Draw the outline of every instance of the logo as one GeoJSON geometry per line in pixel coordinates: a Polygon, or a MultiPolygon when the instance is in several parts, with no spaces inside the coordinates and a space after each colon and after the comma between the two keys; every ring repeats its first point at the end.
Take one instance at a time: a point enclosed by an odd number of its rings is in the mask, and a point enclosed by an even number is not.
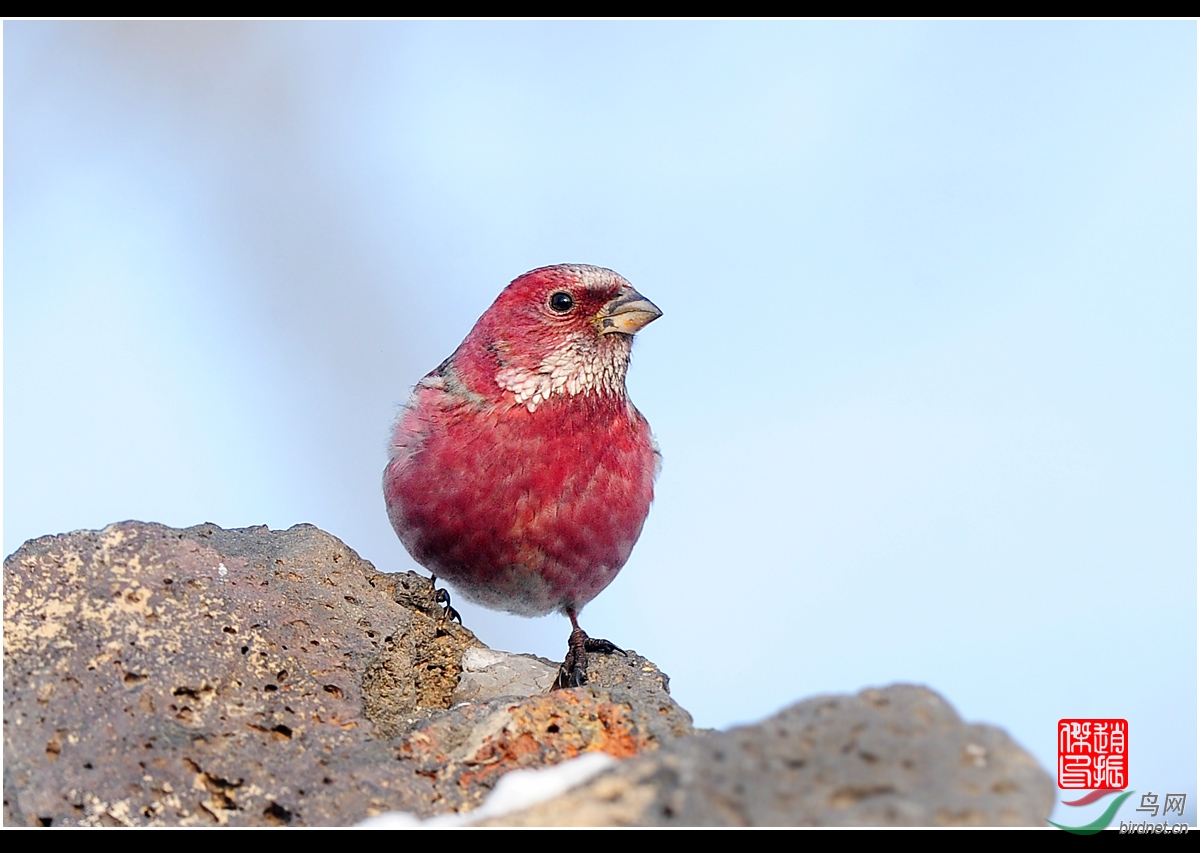
{"type": "MultiPolygon", "coordinates": [[[[1098,833],[1107,828],[1126,799],[1132,795],[1134,791],[1126,791],[1118,796],[1105,810],[1099,817],[1090,823],[1079,826],[1067,826],[1047,820],[1051,825],[1073,834],[1085,835],[1098,833]]],[[[1063,805],[1074,806],[1080,806],[1087,805],[1117,791],[1110,790],[1095,790],[1081,798],[1071,801],[1063,800],[1063,805]]]]}
{"type": "MultiPolygon", "coordinates": [[[[1124,719],[1061,719],[1058,724],[1058,787],[1065,790],[1092,790],[1087,794],[1076,799],[1062,801],[1065,806],[1085,806],[1127,787],[1128,781],[1128,722],[1124,719]]],[[[1128,791],[1115,798],[1100,816],[1092,822],[1079,826],[1066,826],[1047,820],[1054,826],[1074,834],[1094,834],[1108,827],[1123,803],[1134,792],[1128,791]]]]}
{"type": "Polygon", "coordinates": [[[1122,790],[1128,786],[1128,722],[1124,719],[1064,719],[1059,721],[1058,742],[1058,786],[1063,790],[1080,789],[1122,790]]]}

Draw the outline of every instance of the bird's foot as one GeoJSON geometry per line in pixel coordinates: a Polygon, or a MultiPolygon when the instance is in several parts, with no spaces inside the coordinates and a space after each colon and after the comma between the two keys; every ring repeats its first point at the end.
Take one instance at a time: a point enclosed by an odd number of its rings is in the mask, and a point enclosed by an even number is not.
{"type": "Polygon", "coordinates": [[[564,661],[560,666],[559,672],[552,689],[556,690],[582,686],[587,683],[587,653],[591,652],[607,654],[618,652],[625,656],[626,652],[608,640],[591,638],[583,630],[576,626],[571,632],[568,642],[568,651],[564,661]]]}
{"type": "Polygon", "coordinates": [[[435,607],[444,605],[439,621],[443,622],[456,620],[461,626],[462,622],[461,616],[456,609],[451,606],[451,600],[449,592],[445,589],[437,589],[434,583],[434,599],[435,607]]]}

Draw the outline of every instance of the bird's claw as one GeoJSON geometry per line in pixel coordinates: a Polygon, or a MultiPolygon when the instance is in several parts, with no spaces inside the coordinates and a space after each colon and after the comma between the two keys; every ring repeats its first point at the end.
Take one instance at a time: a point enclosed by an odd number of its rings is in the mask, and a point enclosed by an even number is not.
{"type": "Polygon", "coordinates": [[[572,632],[568,641],[568,651],[564,661],[561,665],[552,690],[556,690],[584,686],[587,682],[587,652],[607,654],[618,652],[626,656],[626,652],[608,640],[591,638],[577,626],[572,632]]]}
{"type": "Polygon", "coordinates": [[[557,690],[583,686],[586,682],[586,667],[577,664],[572,660],[568,659],[561,664],[555,681],[551,689],[557,690]]]}
{"type": "Polygon", "coordinates": [[[584,649],[588,652],[593,652],[607,654],[618,652],[624,656],[627,656],[627,652],[614,644],[610,641],[603,639],[596,639],[584,636],[584,649]]]}
{"type": "Polygon", "coordinates": [[[435,592],[435,604],[444,605],[441,617],[441,621],[457,621],[461,626],[462,622],[461,616],[456,609],[451,606],[451,600],[450,595],[446,589],[437,589],[435,592]]]}
{"type": "Polygon", "coordinates": [[[451,606],[451,598],[449,593],[445,588],[440,589],[436,587],[436,577],[431,578],[431,587],[433,591],[434,609],[438,609],[439,605],[442,605],[439,622],[456,621],[461,625],[462,621],[461,616],[457,610],[451,606]]]}
{"type": "Polygon", "coordinates": [[[580,687],[585,685],[586,681],[586,670],[582,667],[574,667],[569,674],[570,687],[580,687]]]}

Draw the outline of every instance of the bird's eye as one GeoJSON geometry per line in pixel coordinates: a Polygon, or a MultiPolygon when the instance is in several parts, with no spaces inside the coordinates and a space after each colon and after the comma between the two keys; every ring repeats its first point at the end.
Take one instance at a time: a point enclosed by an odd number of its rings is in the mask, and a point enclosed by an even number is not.
{"type": "Polygon", "coordinates": [[[550,296],[549,303],[552,310],[559,313],[565,313],[571,310],[575,306],[575,301],[571,295],[566,292],[560,291],[554,293],[550,296]]]}

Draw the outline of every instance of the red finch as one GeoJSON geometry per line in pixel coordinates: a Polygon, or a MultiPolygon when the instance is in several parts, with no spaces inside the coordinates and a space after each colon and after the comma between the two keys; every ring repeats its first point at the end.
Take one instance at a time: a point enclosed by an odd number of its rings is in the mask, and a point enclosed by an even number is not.
{"type": "Polygon", "coordinates": [[[586,651],[616,651],[610,642],[589,638],[578,626],[577,613],[615,578],[639,537],[651,503],[661,457],[646,420],[627,397],[625,378],[634,334],[662,313],[613,270],[583,265],[561,265],[532,270],[512,282],[481,317],[456,351],[418,383],[393,429],[383,484],[390,521],[409,553],[436,577],[448,579],[468,600],[521,615],[536,616],[556,610],[568,616],[573,626],[558,686],[579,685],[586,681],[586,651]]]}

